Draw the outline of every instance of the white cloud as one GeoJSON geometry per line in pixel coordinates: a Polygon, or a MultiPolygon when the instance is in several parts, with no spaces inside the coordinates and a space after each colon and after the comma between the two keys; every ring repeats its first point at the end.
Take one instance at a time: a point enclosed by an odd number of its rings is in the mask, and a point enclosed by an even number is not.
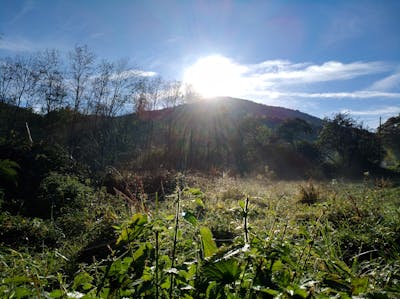
{"type": "Polygon", "coordinates": [[[250,94],[257,96],[265,96],[271,98],[288,97],[305,98],[309,98],[314,99],[312,98],[325,99],[357,99],[380,98],[400,98],[400,93],[396,93],[373,91],[365,91],[343,92],[334,92],[318,93],[296,92],[288,92],[270,91],[267,90],[263,91],[255,91],[250,94]]]}
{"type": "Polygon", "coordinates": [[[2,38],[4,39],[0,39],[0,49],[15,52],[22,52],[33,51],[38,49],[37,45],[36,45],[28,40],[20,38],[12,39],[8,39],[2,38]]]}
{"type": "Polygon", "coordinates": [[[44,49],[68,49],[70,45],[64,41],[55,39],[49,40],[37,40],[39,39],[34,40],[26,38],[22,36],[14,36],[12,37],[4,36],[0,41],[0,50],[5,50],[11,52],[15,52],[16,55],[20,52],[35,52],[40,51],[44,49]]]}
{"type": "MultiPolygon", "coordinates": [[[[272,99],[283,97],[312,98],[333,98],[359,99],[378,98],[400,98],[400,93],[377,89],[371,90],[340,91],[313,92],[313,88],[319,84],[328,82],[349,81],[363,76],[380,74],[393,70],[393,66],[380,61],[343,63],[336,61],[330,61],[319,64],[315,64],[307,62],[295,63],[288,60],[269,60],[254,64],[240,64],[226,57],[218,55],[213,55],[202,58],[186,69],[183,80],[193,86],[202,95],[224,95],[236,97],[255,98],[265,97],[272,99]]],[[[395,77],[380,83],[380,85],[389,85],[399,78],[395,77]]]]}
{"type": "Polygon", "coordinates": [[[128,79],[132,77],[152,77],[157,75],[157,72],[138,70],[140,69],[132,69],[130,70],[126,70],[119,73],[113,73],[110,77],[111,80],[120,79],[128,79]]]}
{"type": "Polygon", "coordinates": [[[395,73],[375,82],[368,88],[369,90],[386,91],[396,90],[400,89],[400,71],[396,73],[395,73]]]}
{"type": "Polygon", "coordinates": [[[335,61],[326,62],[320,65],[307,63],[300,63],[294,64],[287,61],[266,61],[259,64],[250,66],[248,75],[252,77],[260,79],[264,82],[286,84],[312,83],[353,79],[361,76],[384,72],[388,70],[389,66],[381,62],[355,62],[346,64],[335,61]]]}
{"type": "Polygon", "coordinates": [[[400,113],[400,106],[385,106],[379,108],[367,110],[355,110],[343,109],[342,112],[352,114],[350,115],[359,116],[373,116],[390,115],[394,115],[400,113]]]}

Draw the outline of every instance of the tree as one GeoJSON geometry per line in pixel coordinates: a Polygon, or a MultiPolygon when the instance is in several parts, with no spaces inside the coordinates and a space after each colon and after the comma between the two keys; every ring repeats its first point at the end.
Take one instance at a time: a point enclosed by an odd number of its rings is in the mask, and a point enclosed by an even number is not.
{"type": "Polygon", "coordinates": [[[79,111],[81,108],[82,101],[89,96],[88,89],[88,85],[90,81],[90,78],[93,73],[93,66],[95,58],[94,53],[90,51],[86,45],[76,45],[72,51],[70,51],[68,55],[69,59],[70,86],[72,93],[71,95],[73,107],[75,111],[79,111]]]}
{"type": "Polygon", "coordinates": [[[12,83],[13,78],[12,67],[12,62],[11,58],[4,58],[0,63],[0,103],[8,103],[11,101],[10,98],[10,91],[12,83]]]}
{"type": "Polygon", "coordinates": [[[106,106],[108,95],[109,97],[110,90],[109,86],[113,70],[113,64],[103,59],[97,67],[97,74],[94,78],[92,82],[92,100],[90,104],[91,110],[95,115],[102,115],[106,113],[106,106]]]}
{"type": "Polygon", "coordinates": [[[162,90],[162,104],[161,104],[163,108],[168,108],[175,107],[178,105],[183,103],[182,83],[179,81],[166,81],[163,83],[162,90]]]}
{"type": "Polygon", "coordinates": [[[400,153],[400,114],[397,116],[389,118],[384,124],[383,124],[378,128],[378,132],[379,134],[382,138],[385,144],[394,149],[395,151],[400,153]]]}
{"type": "Polygon", "coordinates": [[[62,108],[65,104],[64,100],[67,95],[67,91],[65,83],[65,76],[62,70],[62,63],[60,55],[57,50],[51,49],[53,50],[46,50],[39,54],[39,58],[37,63],[38,79],[38,83],[36,92],[38,99],[43,111],[47,113],[62,108]]]}
{"type": "Polygon", "coordinates": [[[122,60],[114,64],[114,69],[113,67],[114,72],[110,78],[110,95],[107,102],[107,109],[106,116],[114,116],[118,114],[118,113],[124,106],[128,102],[129,96],[129,89],[131,77],[135,75],[127,68],[127,62],[122,60]]]}
{"type": "Polygon", "coordinates": [[[364,129],[353,119],[346,114],[339,113],[332,119],[325,119],[323,127],[318,138],[318,143],[324,151],[325,155],[341,167],[346,167],[350,172],[351,168],[356,171],[366,167],[367,169],[373,165],[378,165],[383,157],[383,151],[381,143],[377,135],[364,129]],[[336,153],[339,157],[339,162],[335,157],[336,153]]]}
{"type": "Polygon", "coordinates": [[[150,111],[159,108],[160,101],[162,100],[164,91],[163,88],[164,83],[160,76],[154,77],[146,77],[142,76],[135,82],[134,87],[132,91],[134,103],[135,111],[139,114],[145,111],[150,111]]]}
{"type": "Polygon", "coordinates": [[[277,130],[279,136],[294,146],[294,141],[296,140],[300,140],[304,135],[308,135],[312,133],[312,128],[309,123],[302,119],[298,118],[297,118],[292,119],[285,120],[285,122],[280,125],[277,130]]]}
{"type": "Polygon", "coordinates": [[[123,60],[113,63],[103,60],[98,67],[98,75],[93,79],[92,88],[92,111],[97,115],[101,115],[109,117],[117,115],[125,106],[133,96],[133,92],[132,90],[136,83],[138,75],[137,71],[128,67],[127,62],[123,60]]]}
{"type": "Polygon", "coordinates": [[[387,151],[387,156],[385,159],[388,165],[392,164],[399,169],[400,169],[400,115],[390,118],[383,124],[378,128],[378,133],[387,151]]]}
{"type": "Polygon", "coordinates": [[[19,108],[24,101],[26,106],[30,106],[30,97],[33,93],[33,91],[38,79],[38,74],[34,70],[34,59],[30,56],[17,56],[13,58],[6,58],[2,63],[0,67],[0,102],[11,104],[19,108]]]}

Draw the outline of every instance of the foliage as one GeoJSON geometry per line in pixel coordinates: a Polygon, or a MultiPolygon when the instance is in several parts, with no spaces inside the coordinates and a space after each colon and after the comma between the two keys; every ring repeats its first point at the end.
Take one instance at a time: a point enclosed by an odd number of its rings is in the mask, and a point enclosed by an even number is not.
{"type": "Polygon", "coordinates": [[[299,118],[293,118],[295,119],[291,119],[284,121],[277,129],[277,133],[279,137],[293,145],[295,140],[299,140],[312,133],[312,129],[311,125],[304,120],[299,118]]]}
{"type": "MultiPolygon", "coordinates": [[[[40,256],[3,248],[0,257],[3,265],[7,265],[0,277],[2,281],[1,292],[20,298],[36,296],[50,298],[81,296],[85,298],[267,298],[327,298],[332,297],[351,298],[357,296],[363,298],[397,298],[400,292],[397,285],[400,273],[399,246],[399,187],[378,187],[367,181],[363,185],[306,183],[300,190],[300,194],[309,195],[314,204],[306,206],[298,201],[299,192],[295,184],[283,184],[264,186],[249,182],[237,181],[238,188],[246,192],[249,200],[239,202],[231,197],[216,196],[222,182],[206,181],[208,188],[187,187],[182,191],[178,189],[160,204],[157,199],[151,213],[137,212],[118,224],[114,221],[103,222],[103,228],[112,224],[117,235],[113,242],[109,243],[108,255],[99,260],[86,259],[85,263],[72,269],[68,266],[71,256],[47,247],[40,256]],[[222,225],[221,221],[231,225],[231,232],[239,229],[240,233],[234,235],[231,243],[216,244],[210,227],[222,225]],[[200,205],[203,209],[199,215],[196,211],[200,205]],[[175,210],[177,215],[170,215],[175,210]]],[[[60,178],[62,186],[67,182],[74,182],[74,178],[60,178]]],[[[32,223],[24,228],[33,235],[32,223]]],[[[20,243],[19,251],[29,245],[20,243]]],[[[9,223],[8,217],[3,216],[3,223],[9,223]]],[[[75,211],[76,218],[81,216],[75,211]]],[[[21,217],[18,222],[24,223],[21,217]]]]}
{"type": "Polygon", "coordinates": [[[364,129],[351,118],[347,115],[338,113],[332,120],[326,119],[323,127],[318,138],[318,142],[323,149],[326,156],[332,161],[340,167],[347,170],[347,172],[359,173],[372,168],[380,163],[383,157],[383,150],[382,145],[379,139],[375,134],[364,129]],[[340,159],[335,159],[335,154],[337,154],[340,159]]]}
{"type": "MultiPolygon", "coordinates": [[[[5,181],[7,183],[12,183],[17,184],[18,172],[16,171],[20,168],[17,163],[8,159],[4,159],[6,160],[0,160],[0,179],[1,181],[5,181]]],[[[4,184],[0,184],[0,186],[2,185],[4,184]]]]}

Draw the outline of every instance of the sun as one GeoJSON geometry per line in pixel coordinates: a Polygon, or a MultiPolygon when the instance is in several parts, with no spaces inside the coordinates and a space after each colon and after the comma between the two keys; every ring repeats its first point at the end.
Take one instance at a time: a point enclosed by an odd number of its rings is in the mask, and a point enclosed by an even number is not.
{"type": "Polygon", "coordinates": [[[198,60],[184,71],[183,79],[183,83],[192,86],[194,90],[202,96],[207,98],[219,96],[237,96],[244,89],[242,74],[246,71],[245,68],[234,63],[229,59],[220,55],[212,55],[201,58],[198,60]]]}

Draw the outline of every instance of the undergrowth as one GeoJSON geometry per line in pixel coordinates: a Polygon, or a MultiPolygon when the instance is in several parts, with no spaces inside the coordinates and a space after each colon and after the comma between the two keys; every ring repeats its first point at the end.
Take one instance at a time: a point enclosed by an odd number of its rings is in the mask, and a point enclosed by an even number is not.
{"type": "Polygon", "coordinates": [[[36,238],[35,247],[27,241],[21,241],[17,247],[3,239],[0,251],[0,293],[3,298],[399,298],[400,294],[400,188],[389,185],[365,182],[361,184],[295,182],[291,183],[237,180],[229,178],[209,179],[191,177],[176,184],[176,190],[169,195],[146,197],[134,210],[115,199],[112,206],[107,204],[106,196],[100,192],[97,204],[95,193],[83,188],[76,214],[70,204],[57,211],[58,219],[42,221],[31,219],[25,223],[19,218],[4,213],[0,216],[2,233],[26,231],[26,238],[36,238]],[[72,227],[76,237],[68,236],[68,227],[72,227]],[[84,225],[84,232],[78,229],[84,225]],[[92,194],[85,197],[84,192],[92,194]]]}

